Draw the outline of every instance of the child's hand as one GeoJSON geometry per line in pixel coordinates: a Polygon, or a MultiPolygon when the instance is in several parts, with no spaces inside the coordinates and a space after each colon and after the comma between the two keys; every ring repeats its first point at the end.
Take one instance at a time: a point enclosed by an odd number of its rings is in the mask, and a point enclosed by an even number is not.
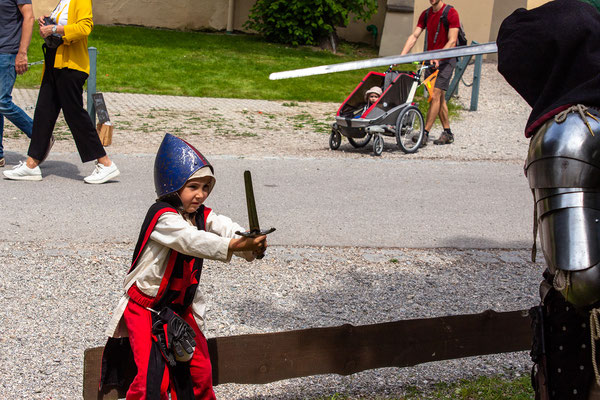
{"type": "Polygon", "coordinates": [[[253,256],[249,261],[264,253],[267,247],[267,238],[265,234],[261,236],[253,237],[244,237],[232,239],[229,244],[229,251],[233,252],[242,251],[247,252],[251,252],[253,256]]]}

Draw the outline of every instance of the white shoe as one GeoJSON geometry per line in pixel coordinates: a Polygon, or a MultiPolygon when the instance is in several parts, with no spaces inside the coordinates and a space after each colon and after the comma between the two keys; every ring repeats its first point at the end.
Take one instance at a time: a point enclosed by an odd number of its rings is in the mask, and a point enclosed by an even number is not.
{"type": "Polygon", "coordinates": [[[13,180],[42,181],[42,175],[39,165],[32,169],[27,167],[26,163],[21,161],[18,165],[12,168],[12,170],[4,171],[3,173],[6,178],[13,180]]]}
{"type": "Polygon", "coordinates": [[[102,164],[97,162],[94,170],[90,176],[84,178],[84,182],[92,184],[101,184],[106,182],[120,175],[120,172],[113,161],[109,167],[105,166],[102,164]]]}

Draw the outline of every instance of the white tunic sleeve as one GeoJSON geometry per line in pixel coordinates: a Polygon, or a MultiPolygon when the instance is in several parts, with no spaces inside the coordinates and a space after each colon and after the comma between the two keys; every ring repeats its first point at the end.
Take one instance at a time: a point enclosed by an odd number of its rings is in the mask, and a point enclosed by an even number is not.
{"type": "Polygon", "coordinates": [[[230,231],[221,226],[219,231],[212,231],[207,222],[207,229],[204,231],[199,230],[186,221],[181,215],[176,213],[166,212],[160,216],[149,238],[163,246],[173,249],[180,253],[196,257],[224,261],[229,261],[228,251],[229,243],[233,235],[226,235],[221,233],[228,233],[230,231]]]}

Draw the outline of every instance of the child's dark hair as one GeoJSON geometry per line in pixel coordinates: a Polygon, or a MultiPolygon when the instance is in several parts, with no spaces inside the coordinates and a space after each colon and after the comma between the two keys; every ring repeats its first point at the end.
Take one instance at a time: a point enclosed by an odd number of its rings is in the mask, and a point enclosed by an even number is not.
{"type": "Polygon", "coordinates": [[[175,208],[179,211],[183,211],[183,205],[179,196],[177,192],[174,192],[161,197],[156,200],[158,202],[165,202],[169,204],[175,208]]]}

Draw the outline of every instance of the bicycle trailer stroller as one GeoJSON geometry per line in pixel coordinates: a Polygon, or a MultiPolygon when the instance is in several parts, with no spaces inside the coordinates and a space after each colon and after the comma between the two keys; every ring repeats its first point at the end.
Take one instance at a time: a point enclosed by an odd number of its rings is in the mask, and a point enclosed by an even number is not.
{"type": "Polygon", "coordinates": [[[424,117],[413,101],[416,90],[421,83],[421,73],[428,66],[422,66],[415,72],[405,73],[388,69],[387,73],[369,72],[342,104],[339,108],[336,115],[329,141],[330,149],[337,150],[341,144],[341,136],[345,136],[353,147],[358,148],[366,146],[373,136],[373,153],[378,156],[382,154],[384,146],[383,136],[396,137],[397,145],[406,153],[413,153],[418,150],[424,138],[424,117]],[[374,86],[382,87],[383,92],[377,101],[365,110],[365,93],[374,86]]]}

